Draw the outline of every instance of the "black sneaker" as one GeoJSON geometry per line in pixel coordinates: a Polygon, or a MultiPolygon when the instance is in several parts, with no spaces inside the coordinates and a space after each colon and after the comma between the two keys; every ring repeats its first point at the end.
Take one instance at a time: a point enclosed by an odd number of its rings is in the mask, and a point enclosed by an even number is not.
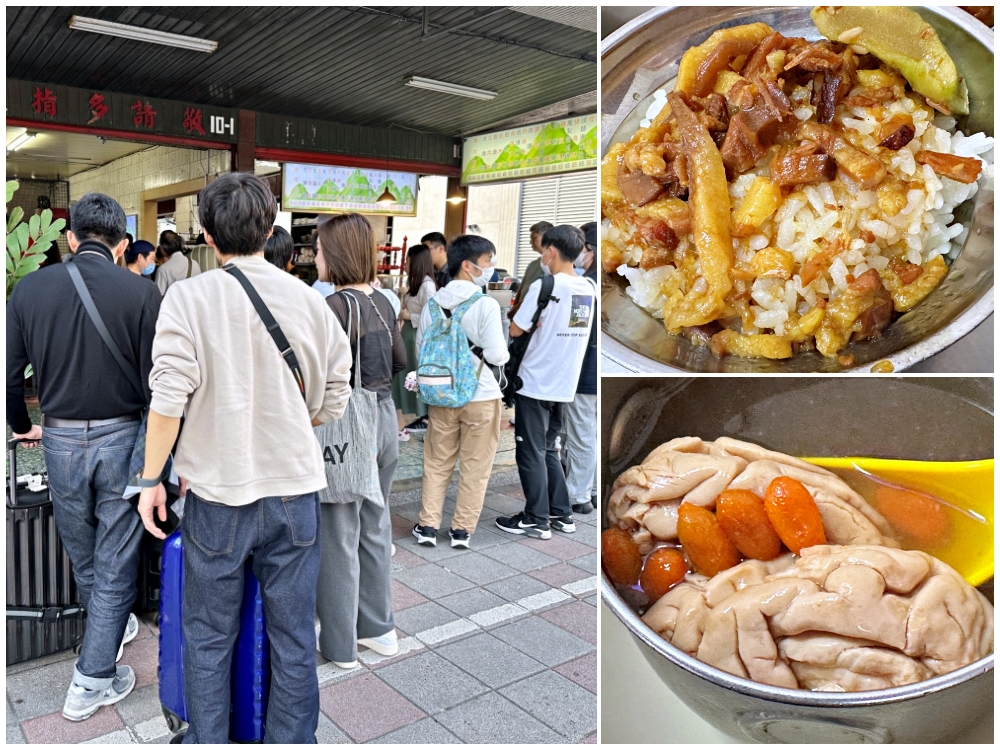
{"type": "Polygon", "coordinates": [[[594,511],[595,507],[592,503],[588,501],[587,503],[574,504],[571,506],[573,512],[582,515],[586,515],[594,511]]]}
{"type": "Polygon", "coordinates": [[[552,528],[563,533],[573,533],[577,530],[572,516],[556,517],[558,516],[549,516],[549,522],[552,528]]]}
{"type": "Polygon", "coordinates": [[[541,524],[527,522],[524,512],[511,517],[501,517],[496,519],[496,526],[505,532],[518,535],[525,535],[532,538],[547,539],[551,539],[551,531],[548,523],[541,524]]]}
{"type": "Polygon", "coordinates": [[[449,535],[452,548],[462,548],[469,549],[470,543],[470,536],[467,531],[460,529],[449,529],[449,535]]]}
{"type": "Polygon", "coordinates": [[[428,421],[426,417],[422,417],[415,420],[404,428],[411,433],[420,434],[426,432],[428,427],[428,421]]]}
{"type": "Polygon", "coordinates": [[[427,546],[435,547],[437,540],[437,529],[430,527],[422,526],[418,524],[412,529],[412,534],[416,539],[419,544],[427,546]]]}

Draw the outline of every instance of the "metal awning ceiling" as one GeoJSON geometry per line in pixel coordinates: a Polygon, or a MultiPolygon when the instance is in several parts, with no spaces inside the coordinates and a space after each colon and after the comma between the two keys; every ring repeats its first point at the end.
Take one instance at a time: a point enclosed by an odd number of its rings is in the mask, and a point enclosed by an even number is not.
{"type": "Polygon", "coordinates": [[[551,20],[500,7],[428,8],[425,20],[423,7],[7,7],[7,77],[377,127],[400,127],[453,136],[474,132],[494,123],[596,90],[596,33],[580,28],[595,8],[573,8],[551,20]],[[67,25],[73,14],[217,41],[218,51],[208,54],[73,30],[67,25]],[[404,86],[404,78],[413,75],[499,92],[493,101],[480,101],[404,86]]]}
{"type": "MultiPolygon", "coordinates": [[[[133,153],[149,148],[147,144],[88,135],[39,130],[35,138],[15,152],[6,153],[6,175],[8,179],[64,180],[71,176],[105,164],[133,153]]],[[[9,144],[25,132],[25,127],[8,127],[6,129],[6,143],[9,144]]]]}

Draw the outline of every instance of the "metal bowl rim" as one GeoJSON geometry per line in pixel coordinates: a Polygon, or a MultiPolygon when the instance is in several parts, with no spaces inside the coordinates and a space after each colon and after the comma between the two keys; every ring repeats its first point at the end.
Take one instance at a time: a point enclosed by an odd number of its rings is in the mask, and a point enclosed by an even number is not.
{"type": "MultiPolygon", "coordinates": [[[[994,312],[994,286],[984,294],[951,322],[929,336],[881,360],[891,362],[894,371],[903,370],[939,353],[968,334],[994,312]]],[[[634,350],[602,330],[601,335],[601,353],[623,368],[639,373],[648,372],[689,372],[676,366],[653,359],[634,350]]],[[[915,6],[925,8],[952,21],[988,49],[991,54],[995,54],[993,30],[987,27],[972,16],[956,7],[944,6],[915,6]]],[[[625,41],[634,33],[654,20],[684,6],[664,6],[649,10],[623,25],[601,41],[601,59],[625,41]]],[[[862,366],[845,368],[839,372],[845,374],[870,372],[870,363],[862,366]]]]}
{"type": "Polygon", "coordinates": [[[633,635],[674,665],[713,684],[756,699],[785,704],[823,708],[839,708],[891,704],[936,693],[992,671],[994,666],[994,653],[957,670],[923,681],[889,689],[839,693],[774,687],[735,676],[702,662],[677,648],[642,622],[641,618],[622,599],[602,571],[601,582],[602,600],[633,635]]]}

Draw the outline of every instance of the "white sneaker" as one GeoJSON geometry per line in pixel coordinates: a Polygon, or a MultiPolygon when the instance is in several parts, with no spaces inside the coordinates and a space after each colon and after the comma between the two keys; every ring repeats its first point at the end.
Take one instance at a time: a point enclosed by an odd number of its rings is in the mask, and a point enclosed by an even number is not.
{"type": "Polygon", "coordinates": [[[391,543],[391,549],[390,556],[393,557],[396,553],[396,547],[394,543],[391,543]]]}
{"type": "Polygon", "coordinates": [[[338,667],[345,670],[349,670],[358,667],[359,664],[357,660],[349,662],[332,662],[338,667]]]}
{"type": "Polygon", "coordinates": [[[410,440],[410,434],[408,430],[404,428],[403,430],[398,430],[398,442],[406,442],[410,440]]]}
{"type": "Polygon", "coordinates": [[[103,690],[89,690],[74,683],[68,689],[62,713],[63,717],[71,721],[79,722],[89,718],[98,711],[101,706],[112,705],[122,700],[131,693],[136,683],[136,677],[134,671],[128,666],[116,667],[116,674],[111,685],[103,690]]]}
{"type": "Polygon", "coordinates": [[[358,644],[371,649],[384,656],[392,656],[398,653],[399,648],[395,630],[394,629],[383,635],[373,638],[364,638],[358,640],[358,644]]]}
{"type": "Polygon", "coordinates": [[[124,645],[130,642],[136,638],[138,633],[138,623],[136,615],[134,613],[130,613],[126,626],[125,632],[116,657],[116,662],[120,661],[123,655],[123,651],[124,645]]]}

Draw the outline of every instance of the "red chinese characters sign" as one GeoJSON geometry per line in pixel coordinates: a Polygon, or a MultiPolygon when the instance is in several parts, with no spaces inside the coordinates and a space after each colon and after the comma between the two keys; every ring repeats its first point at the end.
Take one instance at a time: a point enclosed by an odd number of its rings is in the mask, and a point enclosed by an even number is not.
{"type": "Polygon", "coordinates": [[[57,96],[48,88],[44,88],[37,86],[34,89],[34,93],[32,101],[32,108],[36,114],[42,114],[49,117],[55,118],[57,115],[57,96]]]}
{"type": "Polygon", "coordinates": [[[95,92],[88,101],[91,117],[87,124],[92,124],[105,116],[108,112],[109,108],[105,103],[105,95],[95,92]]]}
{"type": "Polygon", "coordinates": [[[128,134],[166,136],[232,145],[238,141],[238,109],[160,99],[140,94],[77,88],[42,82],[16,80],[7,78],[7,121],[47,123],[116,131],[126,138],[128,134]]]}
{"type": "Polygon", "coordinates": [[[152,130],[155,128],[155,121],[157,113],[148,102],[144,102],[138,100],[130,107],[134,114],[133,119],[134,125],[138,128],[152,130]]]}
{"type": "Polygon", "coordinates": [[[189,133],[196,133],[201,135],[205,135],[205,131],[202,123],[203,121],[202,110],[194,107],[186,107],[184,110],[184,118],[181,126],[189,133]]]}

